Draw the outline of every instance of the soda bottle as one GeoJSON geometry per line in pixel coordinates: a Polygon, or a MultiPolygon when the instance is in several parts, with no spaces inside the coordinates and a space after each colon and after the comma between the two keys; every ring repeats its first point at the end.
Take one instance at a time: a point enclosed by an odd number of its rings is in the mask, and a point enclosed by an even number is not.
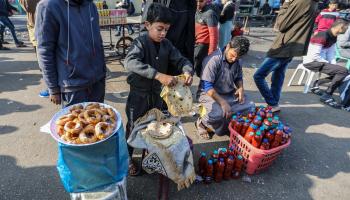
{"type": "Polygon", "coordinates": [[[219,159],[222,158],[226,159],[227,157],[227,149],[225,148],[220,148],[219,151],[219,159]]]}
{"type": "Polygon", "coordinates": [[[265,129],[265,130],[269,130],[272,126],[272,118],[266,118],[263,123],[263,125],[265,129]]]}
{"type": "Polygon", "coordinates": [[[241,136],[244,137],[246,132],[250,125],[250,123],[249,119],[246,119],[242,126],[240,133],[241,136]]]}
{"type": "Polygon", "coordinates": [[[253,138],[255,134],[254,132],[250,132],[246,134],[244,138],[247,142],[251,143],[253,138]]]}
{"type": "Polygon", "coordinates": [[[253,120],[255,116],[255,112],[250,111],[248,114],[247,118],[251,121],[253,120]]]}
{"type": "Polygon", "coordinates": [[[206,184],[210,184],[212,181],[212,179],[214,171],[213,161],[212,160],[208,160],[208,162],[205,173],[204,181],[206,184]]]}
{"type": "Polygon", "coordinates": [[[223,177],[224,177],[225,180],[229,180],[231,177],[232,172],[234,165],[234,158],[233,156],[229,156],[225,164],[225,168],[223,177]]]}
{"type": "Polygon", "coordinates": [[[266,113],[266,118],[273,118],[273,114],[271,110],[267,112],[266,113]]]}
{"type": "Polygon", "coordinates": [[[258,127],[261,126],[262,122],[262,117],[260,115],[256,115],[256,116],[252,123],[258,126],[258,127]]]}
{"type": "Polygon", "coordinates": [[[245,135],[249,134],[251,132],[255,133],[258,128],[258,126],[252,123],[251,123],[246,132],[245,135]]]}
{"type": "Polygon", "coordinates": [[[231,145],[228,152],[228,156],[233,156],[234,158],[234,150],[235,146],[233,143],[232,147],[231,145]]]}
{"type": "Polygon", "coordinates": [[[289,139],[289,133],[288,132],[284,132],[282,139],[281,144],[282,145],[287,143],[289,139]]]}
{"type": "Polygon", "coordinates": [[[222,158],[220,158],[218,163],[217,164],[217,169],[216,169],[214,178],[215,182],[219,182],[218,183],[222,181],[225,168],[225,166],[224,159],[222,158]]]}
{"type": "Polygon", "coordinates": [[[266,116],[265,109],[265,107],[264,106],[260,106],[260,108],[257,114],[261,116],[263,120],[266,116]]]}
{"type": "Polygon", "coordinates": [[[268,140],[271,144],[274,139],[274,136],[275,134],[273,129],[270,129],[272,130],[267,131],[265,136],[268,140]]]}
{"type": "Polygon", "coordinates": [[[278,126],[279,122],[279,117],[277,116],[275,116],[272,121],[272,128],[276,128],[278,126]]]}
{"type": "Polygon", "coordinates": [[[206,157],[206,153],[202,152],[198,162],[199,175],[202,176],[204,176],[204,173],[206,169],[206,166],[208,162],[206,157]]]}
{"type": "Polygon", "coordinates": [[[236,124],[235,123],[234,129],[239,135],[242,128],[243,124],[243,119],[239,119],[236,124]]]}
{"type": "Polygon", "coordinates": [[[264,150],[268,150],[270,148],[270,144],[268,139],[266,138],[264,138],[261,144],[260,149],[264,150]]]}
{"type": "Polygon", "coordinates": [[[275,134],[274,140],[271,145],[271,149],[272,148],[278,147],[281,144],[284,132],[283,134],[283,128],[284,127],[280,126],[277,129],[277,130],[275,134]]]}
{"type": "Polygon", "coordinates": [[[234,128],[234,127],[237,122],[237,116],[235,115],[233,115],[231,120],[232,122],[232,128],[234,128]]]}
{"type": "Polygon", "coordinates": [[[213,165],[215,165],[217,162],[219,158],[219,152],[216,150],[214,150],[212,156],[211,156],[213,161],[213,165]]]}
{"type": "Polygon", "coordinates": [[[262,140],[262,136],[260,131],[257,131],[255,135],[252,139],[252,142],[251,143],[254,147],[259,148],[261,144],[262,140]]]}
{"type": "Polygon", "coordinates": [[[234,179],[238,179],[241,175],[241,174],[243,167],[243,157],[240,155],[238,155],[234,163],[234,168],[232,172],[232,178],[234,179]]]}
{"type": "Polygon", "coordinates": [[[266,136],[265,135],[265,128],[266,127],[262,126],[258,129],[261,133],[262,137],[266,136]]]}

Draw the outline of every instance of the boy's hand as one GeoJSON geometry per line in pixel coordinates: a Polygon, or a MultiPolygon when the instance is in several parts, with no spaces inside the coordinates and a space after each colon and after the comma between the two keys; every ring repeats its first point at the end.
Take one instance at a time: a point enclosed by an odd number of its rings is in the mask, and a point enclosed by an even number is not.
{"type": "Polygon", "coordinates": [[[159,81],[162,84],[166,86],[172,87],[172,86],[176,85],[177,81],[176,77],[160,73],[157,73],[155,77],[155,79],[159,81]]]}
{"type": "Polygon", "coordinates": [[[238,97],[238,101],[240,104],[244,104],[245,101],[244,92],[243,88],[238,88],[235,93],[235,96],[238,97]]]}
{"type": "Polygon", "coordinates": [[[221,102],[220,106],[221,106],[223,113],[223,117],[226,117],[224,118],[229,119],[231,117],[232,113],[230,105],[225,101],[224,101],[222,102],[221,102]]]}
{"type": "Polygon", "coordinates": [[[191,74],[187,72],[184,73],[185,79],[185,84],[186,86],[190,86],[192,84],[193,80],[193,78],[191,74]]]}
{"type": "Polygon", "coordinates": [[[50,95],[50,101],[55,104],[57,105],[61,104],[61,95],[59,94],[53,94],[55,95],[50,95]]]}

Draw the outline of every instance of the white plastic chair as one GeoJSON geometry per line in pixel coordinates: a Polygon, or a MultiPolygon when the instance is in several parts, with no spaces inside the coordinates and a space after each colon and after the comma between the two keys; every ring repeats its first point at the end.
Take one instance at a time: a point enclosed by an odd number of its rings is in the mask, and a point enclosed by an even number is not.
{"type": "MultiPolygon", "coordinates": [[[[303,93],[308,93],[310,86],[312,82],[313,78],[316,73],[304,67],[302,63],[298,65],[291,78],[288,84],[288,86],[291,86],[292,82],[299,70],[303,71],[298,81],[298,84],[296,85],[302,85],[302,83],[304,79],[305,75],[307,75],[303,93]]],[[[320,74],[318,71],[317,73],[318,79],[320,75],[320,74]]]]}

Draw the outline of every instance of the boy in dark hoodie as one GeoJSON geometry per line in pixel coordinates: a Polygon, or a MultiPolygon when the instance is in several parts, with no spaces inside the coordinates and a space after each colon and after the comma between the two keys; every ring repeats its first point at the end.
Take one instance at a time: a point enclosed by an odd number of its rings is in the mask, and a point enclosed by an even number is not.
{"type": "Polygon", "coordinates": [[[104,54],[99,26],[99,18],[96,6],[91,0],[41,0],[37,7],[37,12],[35,24],[35,33],[38,44],[37,51],[39,65],[43,72],[43,76],[50,93],[50,100],[55,104],[61,104],[61,102],[66,101],[66,106],[77,103],[90,101],[99,102],[103,102],[105,93],[105,83],[106,65],[104,59],[104,54]]]}
{"type": "MultiPolygon", "coordinates": [[[[169,70],[169,66],[176,66],[179,70],[183,72],[186,77],[186,84],[191,86],[192,82],[193,67],[189,60],[182,56],[180,52],[175,48],[169,40],[165,38],[166,34],[169,29],[172,18],[170,10],[162,4],[154,3],[149,6],[145,23],[147,33],[136,38],[125,59],[125,66],[129,73],[127,81],[130,86],[130,92],[126,106],[126,112],[128,120],[126,127],[126,137],[129,136],[133,128],[134,121],[146,114],[146,112],[154,108],[162,109],[163,105],[163,101],[160,95],[162,85],[169,86],[174,86],[177,81],[175,77],[166,74],[169,70]]],[[[137,171],[132,159],[129,168],[129,175],[136,175],[137,171]]],[[[132,156],[133,152],[133,148],[129,146],[129,155],[132,156]]]]}

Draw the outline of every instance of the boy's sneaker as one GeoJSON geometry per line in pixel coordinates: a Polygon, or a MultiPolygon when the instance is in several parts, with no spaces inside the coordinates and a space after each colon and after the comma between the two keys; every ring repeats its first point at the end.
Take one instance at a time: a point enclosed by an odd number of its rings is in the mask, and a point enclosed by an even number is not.
{"type": "Polygon", "coordinates": [[[281,108],[277,105],[275,106],[270,106],[272,107],[271,112],[274,113],[282,111],[281,110],[281,108]]]}
{"type": "Polygon", "coordinates": [[[48,90],[46,89],[47,90],[43,90],[39,93],[39,97],[46,98],[48,98],[50,95],[48,90]]]}
{"type": "Polygon", "coordinates": [[[337,101],[333,99],[332,95],[328,94],[329,93],[325,93],[321,96],[320,101],[326,105],[327,105],[334,108],[339,109],[341,108],[341,105],[337,103],[337,101]]]}

